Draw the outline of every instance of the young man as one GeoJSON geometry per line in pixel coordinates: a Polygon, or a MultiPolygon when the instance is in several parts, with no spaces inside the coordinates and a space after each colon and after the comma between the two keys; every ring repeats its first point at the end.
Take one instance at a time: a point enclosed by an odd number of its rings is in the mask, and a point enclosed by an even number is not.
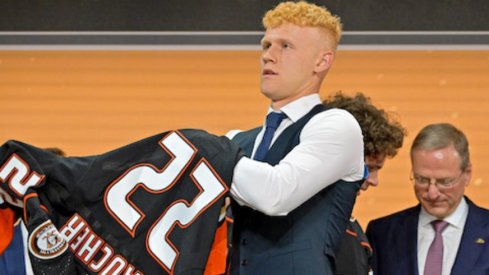
{"type": "Polygon", "coordinates": [[[250,158],[243,157],[235,167],[231,194],[234,199],[233,212],[235,219],[231,263],[231,274],[333,274],[334,254],[348,222],[358,189],[364,178],[363,146],[361,129],[352,115],[343,110],[326,108],[320,100],[319,91],[321,84],[332,64],[341,33],[341,25],[338,18],[332,15],[326,8],[303,2],[284,2],[264,15],[263,24],[266,30],[262,40],[261,71],[261,91],[271,101],[266,125],[246,132],[227,134],[230,138],[239,143],[250,158]]]}
{"type": "MultiPolygon", "coordinates": [[[[379,182],[378,174],[380,169],[384,166],[386,159],[394,157],[403,143],[403,139],[406,132],[404,128],[396,121],[392,120],[384,110],[376,108],[364,94],[358,93],[354,96],[348,96],[339,92],[332,96],[328,97],[323,103],[331,107],[340,108],[346,110],[352,114],[359,123],[363,134],[365,162],[369,173],[368,177],[362,185],[361,190],[366,191],[370,186],[374,187],[378,186],[379,182]]],[[[337,275],[348,275],[367,274],[370,270],[370,259],[372,255],[372,250],[365,234],[356,219],[352,217],[335,258],[336,272],[337,275]]]]}
{"type": "Polygon", "coordinates": [[[489,214],[489,210],[478,207],[463,194],[471,179],[472,167],[470,160],[468,141],[462,131],[447,123],[426,125],[415,138],[411,147],[412,178],[415,194],[420,204],[416,206],[370,222],[367,228],[367,235],[374,251],[373,272],[378,275],[393,274],[406,275],[415,274],[436,275],[463,274],[489,274],[489,214]]]}

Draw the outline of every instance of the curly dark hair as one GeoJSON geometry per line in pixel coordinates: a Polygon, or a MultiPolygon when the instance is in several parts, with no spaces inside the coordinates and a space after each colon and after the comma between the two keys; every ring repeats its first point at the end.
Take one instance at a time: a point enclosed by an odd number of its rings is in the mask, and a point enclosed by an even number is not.
{"type": "Polygon", "coordinates": [[[362,130],[364,143],[364,156],[375,156],[383,154],[390,158],[394,157],[402,146],[404,137],[407,133],[400,123],[392,119],[387,112],[374,106],[371,102],[370,98],[359,92],[354,96],[348,96],[339,91],[325,99],[322,103],[331,107],[343,109],[351,113],[357,120],[362,130]]]}

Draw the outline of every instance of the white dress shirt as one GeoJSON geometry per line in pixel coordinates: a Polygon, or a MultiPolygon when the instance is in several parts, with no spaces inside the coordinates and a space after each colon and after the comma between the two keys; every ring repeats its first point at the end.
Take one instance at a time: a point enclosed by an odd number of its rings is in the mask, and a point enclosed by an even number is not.
{"type": "Polygon", "coordinates": [[[27,236],[28,238],[28,231],[23,221],[20,221],[21,231],[22,232],[23,246],[24,257],[25,269],[26,274],[24,275],[34,275],[34,272],[33,272],[29,254],[28,243],[27,236]]]}
{"type": "MultiPolygon", "coordinates": [[[[464,197],[461,201],[454,212],[443,220],[449,223],[446,229],[442,232],[443,244],[443,254],[442,275],[450,275],[451,270],[455,260],[461,240],[465,224],[468,214],[468,205],[464,197]]],[[[427,254],[430,246],[434,239],[435,235],[431,222],[437,218],[429,214],[421,207],[418,224],[418,251],[417,255],[418,259],[418,268],[419,274],[424,274],[424,270],[427,254]]]]}
{"type": "MultiPolygon", "coordinates": [[[[231,196],[241,205],[245,205],[268,215],[285,215],[302,204],[324,188],[340,179],[347,181],[356,181],[362,179],[364,171],[363,138],[360,127],[352,115],[346,111],[338,109],[331,109],[320,113],[311,118],[301,131],[299,144],[291,151],[275,166],[244,157],[238,162],[234,170],[233,183],[231,187],[231,196]]],[[[313,94],[296,100],[281,108],[280,110],[288,116],[280,124],[273,137],[272,144],[283,131],[308,113],[315,106],[322,103],[318,94],[313,94]]],[[[255,141],[252,157],[264,134],[264,126],[255,141]]],[[[231,138],[240,131],[231,131],[226,135],[231,138]]],[[[272,111],[271,107],[268,112],[272,111]]]]}

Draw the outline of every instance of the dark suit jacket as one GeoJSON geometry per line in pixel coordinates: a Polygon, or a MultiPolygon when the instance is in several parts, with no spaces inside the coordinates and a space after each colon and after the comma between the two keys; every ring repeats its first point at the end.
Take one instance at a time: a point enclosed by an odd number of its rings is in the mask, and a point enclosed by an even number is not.
{"type": "MultiPolygon", "coordinates": [[[[417,205],[416,207],[410,208],[379,219],[371,221],[368,225],[366,233],[374,252],[373,263],[374,274],[379,275],[389,275],[393,274],[400,275],[418,275],[417,250],[417,233],[418,219],[421,206],[417,205]]],[[[451,275],[489,275],[489,210],[478,207],[466,197],[467,202],[469,206],[469,210],[461,241],[454,264],[451,271],[451,275]]]]}

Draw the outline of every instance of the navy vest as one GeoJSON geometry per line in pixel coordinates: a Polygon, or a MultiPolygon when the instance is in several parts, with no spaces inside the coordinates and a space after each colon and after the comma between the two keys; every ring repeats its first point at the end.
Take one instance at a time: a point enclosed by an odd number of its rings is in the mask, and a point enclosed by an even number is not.
{"type": "MultiPolygon", "coordinates": [[[[285,216],[268,216],[247,207],[242,207],[234,202],[232,206],[234,221],[231,253],[231,274],[251,275],[262,274],[327,274],[334,274],[334,258],[335,252],[344,233],[351,214],[358,190],[362,181],[345,183],[340,180],[324,189],[300,206],[285,216]]],[[[315,115],[330,108],[321,104],[316,106],[307,114],[295,123],[288,127],[277,139],[269,150],[265,161],[273,165],[277,163],[300,142],[299,137],[304,125],[315,115]]],[[[239,143],[247,155],[251,155],[256,137],[261,128],[257,128],[239,134],[232,140],[239,143]]]]}

